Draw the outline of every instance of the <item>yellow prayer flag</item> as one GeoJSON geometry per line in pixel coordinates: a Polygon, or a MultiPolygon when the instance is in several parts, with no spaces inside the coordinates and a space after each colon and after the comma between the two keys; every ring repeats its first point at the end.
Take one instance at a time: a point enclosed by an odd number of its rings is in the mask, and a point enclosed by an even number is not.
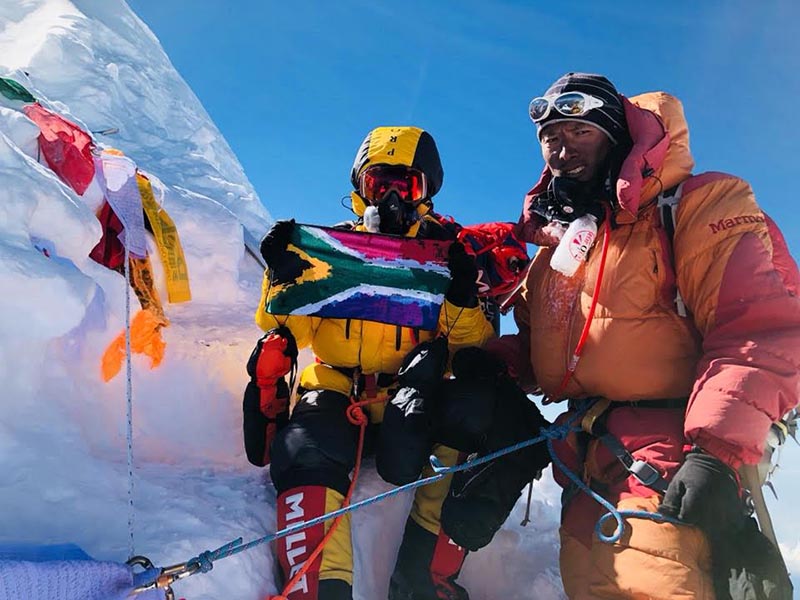
{"type": "Polygon", "coordinates": [[[168,300],[172,303],[185,302],[191,300],[188,271],[178,233],[174,223],[165,210],[159,206],[155,199],[150,182],[142,173],[137,172],[137,182],[142,200],[143,208],[152,228],[165,273],[166,277],[168,300]]]}

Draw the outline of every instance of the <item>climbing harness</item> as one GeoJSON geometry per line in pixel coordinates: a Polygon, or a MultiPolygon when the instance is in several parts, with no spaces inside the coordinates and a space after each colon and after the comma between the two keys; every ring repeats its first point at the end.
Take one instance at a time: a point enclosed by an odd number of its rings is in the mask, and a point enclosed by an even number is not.
{"type": "Polygon", "coordinates": [[[607,543],[616,543],[624,532],[624,518],[638,518],[671,523],[678,525],[685,525],[680,521],[662,514],[636,510],[620,510],[593,490],[564,464],[562,460],[558,457],[553,446],[553,441],[564,439],[571,433],[582,431],[582,425],[576,425],[598,401],[594,399],[587,401],[580,401],[581,405],[574,414],[563,424],[542,428],[538,437],[513,445],[496,452],[454,467],[446,467],[434,456],[429,457],[435,473],[447,473],[472,468],[501,456],[518,450],[541,441],[546,441],[548,449],[554,464],[568,477],[577,489],[589,495],[608,510],[596,523],[595,530],[600,540],[607,543]],[[603,533],[602,528],[606,521],[612,518],[618,523],[615,530],[610,536],[603,533]]]}
{"type": "MultiPolygon", "coordinates": [[[[608,399],[600,398],[586,410],[581,420],[581,429],[587,434],[599,440],[617,459],[630,475],[649,488],[660,494],[666,493],[668,483],[657,469],[644,460],[634,458],[633,456],[616,436],[609,432],[605,422],[613,403],[608,399]]],[[[684,398],[677,399],[643,401],[636,405],[647,408],[656,408],[685,409],[688,400],[684,398]]],[[[617,407],[627,405],[617,403],[617,407]]]]}
{"type": "Polygon", "coordinates": [[[622,536],[624,529],[624,519],[629,518],[649,519],[654,521],[670,523],[681,526],[686,524],[678,520],[660,513],[640,510],[620,510],[592,489],[571,471],[556,454],[553,445],[551,438],[547,438],[547,445],[554,464],[580,490],[586,493],[605,508],[607,512],[600,517],[595,525],[595,533],[600,540],[606,543],[616,543],[622,536]],[[608,535],[603,532],[604,523],[613,518],[617,522],[613,533],[608,535]]]}

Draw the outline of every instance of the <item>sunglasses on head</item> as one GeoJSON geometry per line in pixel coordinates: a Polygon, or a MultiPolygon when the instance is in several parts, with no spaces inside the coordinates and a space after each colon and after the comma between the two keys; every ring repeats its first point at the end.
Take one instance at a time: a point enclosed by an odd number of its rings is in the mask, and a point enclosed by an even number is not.
{"type": "Polygon", "coordinates": [[[413,203],[420,201],[427,196],[427,182],[425,174],[421,171],[400,165],[393,166],[389,165],[377,165],[367,168],[359,177],[359,194],[370,203],[380,202],[390,191],[395,191],[403,201],[413,203]]]}
{"type": "Polygon", "coordinates": [[[604,106],[604,102],[600,99],[582,92],[575,91],[534,98],[529,105],[529,114],[531,119],[534,123],[538,123],[547,117],[553,109],[565,116],[572,117],[577,117],[586,115],[589,111],[604,106]]]}

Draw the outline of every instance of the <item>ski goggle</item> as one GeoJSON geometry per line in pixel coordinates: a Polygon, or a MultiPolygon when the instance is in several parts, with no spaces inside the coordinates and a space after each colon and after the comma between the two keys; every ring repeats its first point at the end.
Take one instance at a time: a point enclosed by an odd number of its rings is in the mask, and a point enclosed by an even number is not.
{"type": "Polygon", "coordinates": [[[534,123],[538,123],[547,117],[553,108],[561,114],[568,117],[578,117],[583,116],[592,110],[604,106],[604,102],[600,99],[584,93],[575,91],[576,92],[566,92],[559,94],[534,98],[529,105],[529,114],[531,119],[534,123]]]}
{"type": "Polygon", "coordinates": [[[389,191],[395,191],[404,202],[415,203],[427,197],[427,180],[425,174],[419,170],[400,165],[396,166],[384,165],[376,165],[365,170],[359,177],[359,194],[370,203],[380,202],[389,191]]]}

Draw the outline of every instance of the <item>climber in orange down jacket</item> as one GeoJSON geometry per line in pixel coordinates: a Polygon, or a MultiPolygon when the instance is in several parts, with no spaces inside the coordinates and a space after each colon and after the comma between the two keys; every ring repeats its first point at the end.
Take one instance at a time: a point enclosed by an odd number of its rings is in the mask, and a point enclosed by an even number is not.
{"type": "MultiPolygon", "coordinates": [[[[573,599],[603,598],[708,599],[727,597],[728,573],[718,576],[732,548],[724,543],[744,519],[738,468],[760,462],[769,427],[797,404],[800,381],[800,275],[776,224],[760,209],[747,182],[726,173],[693,174],[687,124],[680,101],[662,91],[626,98],[603,76],[569,72],[529,104],[546,164],[540,180],[526,197],[519,225],[520,238],[540,246],[513,314],[520,332],[488,343],[528,391],[539,388],[548,400],[568,403],[561,423],[594,400],[583,419],[581,431],[556,444],[557,455],[594,490],[620,509],[638,509],[682,520],[686,525],[628,518],[622,538],[615,544],[602,543],[592,530],[604,509],[554,467],[555,477],[564,486],[561,533],[561,574],[567,595],[573,599]],[[566,226],[581,216],[597,223],[596,243],[571,277],[553,268],[551,260],[566,226]],[[646,468],[635,475],[623,462],[646,468]],[[580,352],[575,349],[584,331],[588,335],[580,352]]],[[[485,497],[481,485],[496,485],[510,474],[498,466],[494,477],[445,500],[443,526],[456,542],[471,548],[491,538],[492,530],[479,541],[474,519],[465,523],[471,504],[485,497]]]]}

